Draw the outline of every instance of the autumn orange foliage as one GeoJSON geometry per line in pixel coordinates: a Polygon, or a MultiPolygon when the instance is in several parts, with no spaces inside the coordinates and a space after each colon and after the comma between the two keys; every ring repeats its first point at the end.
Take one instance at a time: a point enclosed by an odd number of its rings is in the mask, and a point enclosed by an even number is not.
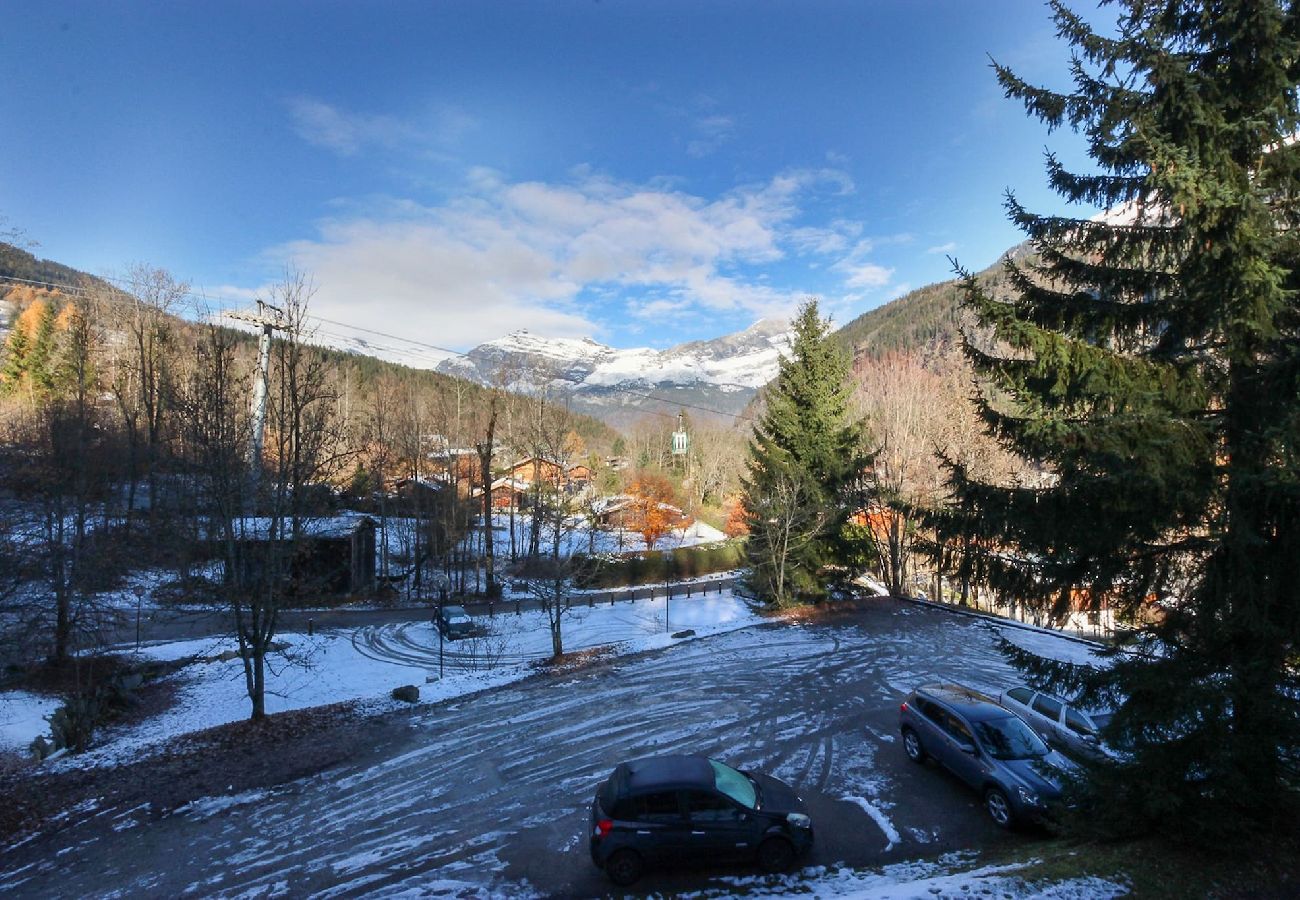
{"type": "Polygon", "coordinates": [[[670,508],[676,495],[672,483],[664,476],[652,473],[641,473],[629,489],[635,511],[636,529],[641,535],[648,549],[653,549],[656,542],[671,530],[673,519],[670,508]]]}
{"type": "Polygon", "coordinates": [[[738,495],[733,495],[726,498],[723,504],[724,511],[726,516],[723,531],[729,537],[739,537],[749,533],[749,527],[747,521],[747,511],[744,506],[742,497],[738,495]]]}

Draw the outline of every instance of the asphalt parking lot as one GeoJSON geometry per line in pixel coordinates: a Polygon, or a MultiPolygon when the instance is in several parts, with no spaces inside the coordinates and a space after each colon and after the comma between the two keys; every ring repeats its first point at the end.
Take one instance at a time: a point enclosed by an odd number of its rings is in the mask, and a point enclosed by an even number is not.
{"type": "MultiPolygon", "coordinates": [[[[986,819],[976,796],[942,770],[907,762],[897,735],[897,705],[908,688],[928,680],[957,680],[994,690],[1017,679],[996,651],[994,631],[980,621],[884,599],[853,612],[813,624],[774,623],[681,644],[663,651],[616,659],[567,675],[548,675],[413,712],[404,736],[373,748],[365,760],[266,792],[201,802],[159,818],[148,810],[86,810],[83,822],[0,855],[0,891],[15,890],[25,896],[303,896],[425,895],[586,897],[608,894],[613,887],[589,862],[586,840],[589,801],[596,786],[620,760],[667,752],[703,753],[775,775],[798,787],[815,821],[817,845],[798,865],[871,866],[1037,839],[1032,835],[1004,834],[986,819]]],[[[635,891],[662,894],[725,888],[727,877],[750,872],[732,869],[648,873],[635,891]]]]}

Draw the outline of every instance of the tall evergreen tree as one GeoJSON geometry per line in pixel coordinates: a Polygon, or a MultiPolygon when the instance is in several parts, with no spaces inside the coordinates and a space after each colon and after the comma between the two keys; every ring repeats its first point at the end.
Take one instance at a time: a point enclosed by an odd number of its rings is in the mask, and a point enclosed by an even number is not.
{"type": "Polygon", "coordinates": [[[968,549],[948,562],[1014,597],[1060,612],[1080,598],[1113,604],[1139,624],[1140,653],[1118,655],[1106,671],[1051,664],[1022,653],[1012,656],[1037,679],[1061,691],[1121,704],[1107,736],[1132,752],[1090,779],[1093,819],[1114,828],[1159,827],[1205,841],[1251,834],[1293,820],[1300,739],[1300,317],[1296,266],[1300,258],[1300,144],[1296,144],[1300,17],[1294,4],[1267,0],[1124,0],[1114,36],[1100,36],[1058,1],[1052,4],[1059,33],[1073,46],[1073,89],[1065,94],[1037,88],[995,64],[1004,91],[1051,128],[1068,126],[1087,137],[1096,172],[1070,173],[1048,154],[1050,184],[1065,198],[1110,210],[1099,219],[1037,216],[1008,196],[1008,213],[1040,251],[1037,263],[1007,266],[1016,297],[995,297],[967,278],[967,302],[995,338],[966,348],[987,386],[981,412],[994,435],[1050,472],[1043,486],[980,484],[952,465],[955,506],[936,518],[941,546],[968,549]]]}
{"type": "Polygon", "coordinates": [[[20,322],[15,321],[5,344],[4,364],[0,369],[0,391],[10,393],[17,390],[26,376],[31,345],[27,332],[20,322]]]}
{"type": "Polygon", "coordinates": [[[822,567],[836,560],[836,544],[851,507],[851,493],[864,464],[859,427],[848,419],[848,362],[843,351],[829,338],[829,323],[821,318],[815,299],[802,304],[794,323],[790,357],[780,360],[778,377],[766,395],[766,410],[756,427],[749,448],[748,474],[742,481],[749,534],[747,549],[755,590],[779,606],[823,596],[822,567]]]}
{"type": "Polygon", "coordinates": [[[41,305],[29,351],[27,355],[27,374],[31,381],[33,387],[40,395],[46,395],[53,389],[57,364],[55,322],[57,314],[53,303],[48,301],[39,301],[41,305]]]}

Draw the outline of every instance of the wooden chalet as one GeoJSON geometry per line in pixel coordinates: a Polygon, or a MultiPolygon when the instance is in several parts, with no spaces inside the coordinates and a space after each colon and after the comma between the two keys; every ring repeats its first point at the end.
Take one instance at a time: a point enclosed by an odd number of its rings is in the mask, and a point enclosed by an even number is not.
{"type": "Polygon", "coordinates": [[[289,535],[290,523],[286,521],[275,522],[265,517],[252,517],[236,520],[233,524],[236,553],[244,583],[255,586],[263,582],[277,570],[289,593],[300,598],[323,597],[334,598],[368,594],[376,588],[376,523],[368,516],[354,515],[302,520],[297,541],[289,535]]]}

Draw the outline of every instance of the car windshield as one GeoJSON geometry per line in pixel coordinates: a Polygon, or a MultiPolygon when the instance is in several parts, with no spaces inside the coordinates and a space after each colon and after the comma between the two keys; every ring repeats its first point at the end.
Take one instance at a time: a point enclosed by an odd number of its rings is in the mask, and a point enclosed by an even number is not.
{"type": "Polygon", "coordinates": [[[1023,721],[1013,715],[1008,717],[975,722],[974,727],[977,736],[993,758],[1003,760],[1016,760],[1040,757],[1048,754],[1048,746],[1023,721]]]}
{"type": "Polygon", "coordinates": [[[710,759],[709,761],[714,771],[716,788],[720,791],[746,807],[753,809],[757,807],[757,790],[755,784],[743,773],[718,761],[710,759]]]}

